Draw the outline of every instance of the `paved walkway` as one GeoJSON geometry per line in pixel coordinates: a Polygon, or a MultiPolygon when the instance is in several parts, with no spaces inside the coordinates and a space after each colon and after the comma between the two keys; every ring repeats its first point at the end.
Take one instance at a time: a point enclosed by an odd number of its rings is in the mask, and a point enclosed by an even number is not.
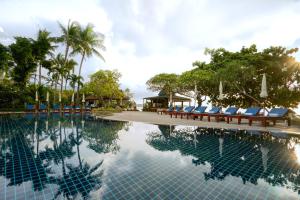
{"type": "Polygon", "coordinates": [[[99,118],[122,121],[132,121],[148,123],[155,124],[176,125],[199,126],[204,127],[219,128],[232,129],[253,130],[266,131],[279,132],[283,132],[293,134],[300,134],[300,127],[292,126],[289,127],[283,123],[279,123],[275,126],[263,127],[259,122],[255,123],[251,126],[248,125],[248,120],[242,121],[242,124],[238,125],[235,119],[229,124],[225,122],[215,122],[213,117],[211,122],[207,122],[207,117],[204,117],[203,121],[199,121],[199,119],[194,120],[190,119],[170,118],[170,115],[159,115],[156,113],[148,112],[125,111],[121,113],[116,113],[112,116],[98,117],[99,118]]]}

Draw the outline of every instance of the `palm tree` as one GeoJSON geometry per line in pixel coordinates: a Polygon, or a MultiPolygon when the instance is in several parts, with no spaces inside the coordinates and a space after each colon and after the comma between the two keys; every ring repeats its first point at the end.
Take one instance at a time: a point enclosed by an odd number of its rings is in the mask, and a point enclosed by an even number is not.
{"type": "Polygon", "coordinates": [[[48,65],[48,63],[46,59],[48,55],[52,55],[54,53],[52,53],[56,46],[53,45],[53,42],[55,42],[55,38],[54,37],[50,37],[50,32],[49,32],[45,30],[39,30],[38,32],[37,39],[32,41],[33,43],[33,53],[37,62],[37,63],[39,70],[39,77],[38,81],[39,87],[41,84],[41,79],[42,77],[41,72],[41,68],[48,65]]]}
{"type": "Polygon", "coordinates": [[[53,60],[54,65],[53,69],[59,73],[61,83],[60,84],[60,94],[62,95],[64,79],[70,70],[74,69],[74,68],[77,64],[73,59],[69,59],[65,61],[63,55],[59,53],[53,60]]]}
{"type": "MultiPolygon", "coordinates": [[[[104,58],[101,54],[97,49],[105,50],[105,48],[103,44],[104,38],[102,34],[98,34],[94,31],[94,27],[92,24],[88,24],[85,28],[80,28],[79,39],[79,40],[72,53],[80,53],[81,55],[81,59],[79,69],[78,76],[81,76],[81,72],[84,59],[93,55],[94,54],[101,58],[104,62],[104,58]]],[[[79,100],[80,82],[78,80],[77,89],[77,103],[79,100]]]]}
{"type": "Polygon", "coordinates": [[[79,83],[82,88],[83,84],[83,81],[82,83],[83,77],[79,76],[75,75],[77,74],[72,74],[72,76],[71,74],[69,78],[70,82],[70,86],[72,87],[73,91],[74,94],[76,84],[77,84],[79,83]]]}
{"type": "Polygon", "coordinates": [[[69,19],[67,27],[63,26],[59,21],[58,23],[60,28],[62,32],[62,34],[58,39],[59,42],[63,42],[65,45],[65,50],[64,61],[66,62],[69,56],[69,52],[70,48],[74,48],[75,47],[77,42],[78,42],[79,32],[80,30],[79,25],[77,22],[73,22],[70,20],[69,19]]]}
{"type": "MultiPolygon", "coordinates": [[[[77,22],[74,22],[70,20],[69,19],[68,24],[66,27],[64,26],[59,22],[59,26],[62,32],[62,34],[58,39],[59,42],[63,42],[65,45],[64,66],[66,63],[70,55],[70,48],[74,49],[77,44],[79,40],[80,26],[77,22]]],[[[70,75],[72,70],[72,74],[74,74],[74,68],[68,72],[67,71],[68,75],[70,75]]],[[[67,85],[68,79],[66,79],[66,81],[65,85],[67,85]]]]}

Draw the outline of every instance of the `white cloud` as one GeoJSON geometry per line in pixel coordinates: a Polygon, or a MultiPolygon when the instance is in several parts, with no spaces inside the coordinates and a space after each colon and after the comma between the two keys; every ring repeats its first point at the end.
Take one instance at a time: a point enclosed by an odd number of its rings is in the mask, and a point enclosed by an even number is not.
{"type": "Polygon", "coordinates": [[[233,0],[225,2],[214,0],[177,0],[165,1],[155,0],[151,1],[145,0],[126,0],[122,1],[114,0],[109,1],[101,0],[74,0],[64,1],[56,0],[48,1],[30,0],[26,1],[10,0],[2,0],[0,10],[1,15],[0,22],[0,40],[4,32],[6,36],[21,35],[34,35],[38,28],[48,28],[57,34],[59,30],[56,23],[58,21],[65,23],[70,19],[78,21],[83,24],[90,22],[95,25],[96,30],[105,34],[107,51],[103,53],[106,59],[106,64],[98,58],[91,58],[85,63],[83,75],[85,76],[101,68],[110,69],[118,69],[122,74],[122,86],[131,88],[136,95],[136,99],[140,102],[142,97],[152,93],[146,90],[145,82],[152,76],[160,72],[180,73],[190,68],[193,61],[200,59],[205,62],[208,58],[202,54],[205,47],[212,48],[222,47],[232,50],[239,50],[243,45],[247,46],[254,43],[260,48],[265,48],[271,45],[280,45],[294,48],[300,37],[300,29],[298,25],[300,18],[300,1],[288,0],[284,1],[276,0],[260,0],[246,1],[233,0]]]}

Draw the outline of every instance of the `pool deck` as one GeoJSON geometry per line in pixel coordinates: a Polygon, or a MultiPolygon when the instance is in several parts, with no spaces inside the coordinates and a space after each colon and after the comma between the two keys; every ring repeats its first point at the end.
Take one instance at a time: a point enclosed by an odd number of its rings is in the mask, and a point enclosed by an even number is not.
{"type": "Polygon", "coordinates": [[[154,112],[127,111],[120,113],[116,113],[111,116],[107,116],[103,117],[97,116],[97,118],[100,118],[121,121],[131,121],[148,123],[152,124],[173,125],[178,125],[195,126],[215,128],[233,129],[250,130],[266,131],[277,132],[283,132],[291,134],[300,134],[300,127],[294,126],[289,127],[283,123],[279,122],[276,126],[272,126],[264,127],[260,125],[262,123],[256,122],[251,126],[248,125],[248,120],[243,120],[241,124],[237,124],[237,120],[233,119],[233,120],[229,125],[225,122],[215,122],[213,117],[211,122],[207,122],[207,117],[204,117],[203,121],[199,121],[199,119],[194,120],[190,119],[170,118],[170,115],[161,115],[154,112]]]}

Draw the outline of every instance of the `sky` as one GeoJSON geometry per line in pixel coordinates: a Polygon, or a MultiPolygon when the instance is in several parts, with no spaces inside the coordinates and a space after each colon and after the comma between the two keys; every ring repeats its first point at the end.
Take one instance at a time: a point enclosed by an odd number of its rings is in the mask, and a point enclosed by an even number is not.
{"type": "MultiPolygon", "coordinates": [[[[76,21],[84,25],[91,23],[95,26],[95,30],[104,34],[106,51],[102,53],[105,58],[105,62],[95,56],[86,60],[83,67],[83,76],[87,82],[88,75],[100,69],[117,69],[122,75],[120,82],[123,89],[127,87],[134,93],[134,97],[137,103],[141,103],[143,97],[155,94],[147,89],[146,81],[157,73],[180,73],[187,70],[192,69],[192,63],[197,60],[209,62],[209,57],[204,55],[204,48],[218,48],[222,47],[236,52],[244,46],[256,44],[259,49],[267,48],[272,45],[281,45],[289,48],[300,47],[300,0],[251,0],[247,1],[231,0],[224,1],[220,0],[83,0],[0,0],[0,43],[10,44],[15,36],[36,37],[37,31],[45,28],[55,36],[61,34],[57,23],[67,24],[69,19],[76,21]]],[[[300,54],[296,53],[296,57],[299,61],[300,54]]]]}

